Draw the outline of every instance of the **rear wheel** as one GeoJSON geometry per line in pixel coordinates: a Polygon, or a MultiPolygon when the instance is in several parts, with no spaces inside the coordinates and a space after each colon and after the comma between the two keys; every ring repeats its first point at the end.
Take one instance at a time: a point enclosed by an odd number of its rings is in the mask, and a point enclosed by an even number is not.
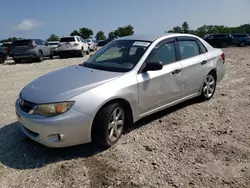
{"type": "Polygon", "coordinates": [[[23,61],[20,59],[13,59],[15,63],[21,63],[23,61]]]}
{"type": "Polygon", "coordinates": [[[6,59],[5,56],[1,56],[0,54],[0,64],[3,64],[4,63],[6,59]]]}
{"type": "Polygon", "coordinates": [[[38,62],[42,62],[43,60],[43,55],[41,51],[39,51],[37,59],[38,62]]]}
{"type": "Polygon", "coordinates": [[[118,103],[114,103],[109,105],[108,105],[101,109],[97,114],[94,120],[91,136],[92,136],[92,142],[98,146],[106,148],[110,147],[116,143],[120,138],[122,134],[124,126],[125,126],[125,111],[123,106],[118,103]]]}
{"type": "Polygon", "coordinates": [[[241,42],[240,45],[240,47],[245,47],[246,46],[245,42],[241,42]]]}
{"type": "Polygon", "coordinates": [[[213,96],[215,92],[216,88],[216,78],[215,74],[211,72],[211,73],[208,74],[205,79],[202,89],[201,94],[201,98],[204,100],[210,100],[213,96]]]}

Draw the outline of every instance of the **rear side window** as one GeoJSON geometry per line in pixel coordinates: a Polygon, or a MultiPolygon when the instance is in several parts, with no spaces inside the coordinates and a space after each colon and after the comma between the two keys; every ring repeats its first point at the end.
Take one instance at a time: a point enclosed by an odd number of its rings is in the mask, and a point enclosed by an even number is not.
{"type": "Polygon", "coordinates": [[[201,53],[206,53],[207,51],[206,47],[204,46],[200,40],[197,40],[197,43],[200,49],[201,53]]]}
{"type": "Polygon", "coordinates": [[[65,38],[61,38],[60,41],[61,42],[75,42],[75,37],[63,37],[65,38]]]}
{"type": "Polygon", "coordinates": [[[155,52],[149,59],[151,61],[159,61],[163,63],[165,65],[176,61],[176,57],[175,48],[174,42],[170,42],[172,43],[166,43],[160,46],[155,52]]]}
{"type": "Polygon", "coordinates": [[[76,38],[79,43],[80,41],[80,40],[77,36],[76,38]]]}
{"type": "Polygon", "coordinates": [[[190,58],[196,56],[198,56],[200,54],[199,49],[199,47],[197,43],[195,42],[197,41],[178,41],[180,53],[181,59],[185,59],[190,58]]]}

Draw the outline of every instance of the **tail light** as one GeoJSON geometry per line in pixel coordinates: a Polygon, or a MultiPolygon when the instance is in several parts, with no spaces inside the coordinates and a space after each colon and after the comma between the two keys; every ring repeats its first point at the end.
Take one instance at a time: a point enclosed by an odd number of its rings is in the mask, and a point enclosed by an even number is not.
{"type": "Polygon", "coordinates": [[[74,43],[74,46],[78,46],[79,44],[78,43],[74,43]]]}
{"type": "Polygon", "coordinates": [[[223,58],[223,63],[225,63],[225,54],[223,52],[221,55],[222,60],[223,58]]]}

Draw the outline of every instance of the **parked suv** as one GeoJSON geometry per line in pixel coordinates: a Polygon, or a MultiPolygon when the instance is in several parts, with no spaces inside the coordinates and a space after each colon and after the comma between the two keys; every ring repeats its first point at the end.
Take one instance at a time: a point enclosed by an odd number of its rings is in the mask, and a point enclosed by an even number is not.
{"type": "Polygon", "coordinates": [[[97,42],[95,40],[91,39],[87,39],[86,41],[88,44],[90,51],[94,51],[97,50],[97,42]]]}
{"type": "Polygon", "coordinates": [[[250,36],[247,34],[232,34],[233,38],[233,42],[232,42],[233,44],[241,47],[245,47],[246,45],[250,45],[250,36]]]}
{"type": "Polygon", "coordinates": [[[10,53],[10,55],[16,63],[20,63],[22,60],[31,59],[29,60],[34,60],[38,62],[42,62],[44,57],[48,57],[53,58],[51,51],[51,47],[44,41],[40,39],[27,39],[23,40],[19,40],[15,41],[12,43],[12,47],[10,53]]]}
{"type": "Polygon", "coordinates": [[[230,34],[213,34],[209,35],[209,36],[205,38],[205,42],[206,40],[210,45],[218,47],[223,47],[223,48],[227,47],[227,46],[232,44],[233,40],[233,36],[230,34]]]}
{"type": "Polygon", "coordinates": [[[90,50],[87,43],[82,37],[76,36],[68,36],[66,37],[62,37],[59,42],[57,50],[58,54],[61,58],[66,57],[70,55],[76,55],[82,57],[86,54],[89,54],[90,52],[90,50]]]}

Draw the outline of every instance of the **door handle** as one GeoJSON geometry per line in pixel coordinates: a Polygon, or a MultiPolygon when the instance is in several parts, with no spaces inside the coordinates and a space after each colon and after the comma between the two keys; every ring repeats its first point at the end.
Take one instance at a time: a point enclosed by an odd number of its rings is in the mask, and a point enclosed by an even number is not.
{"type": "Polygon", "coordinates": [[[177,69],[173,71],[172,74],[175,75],[181,72],[181,70],[179,69],[177,69]]]}
{"type": "Polygon", "coordinates": [[[205,60],[201,62],[201,65],[204,65],[208,62],[205,60]]]}

